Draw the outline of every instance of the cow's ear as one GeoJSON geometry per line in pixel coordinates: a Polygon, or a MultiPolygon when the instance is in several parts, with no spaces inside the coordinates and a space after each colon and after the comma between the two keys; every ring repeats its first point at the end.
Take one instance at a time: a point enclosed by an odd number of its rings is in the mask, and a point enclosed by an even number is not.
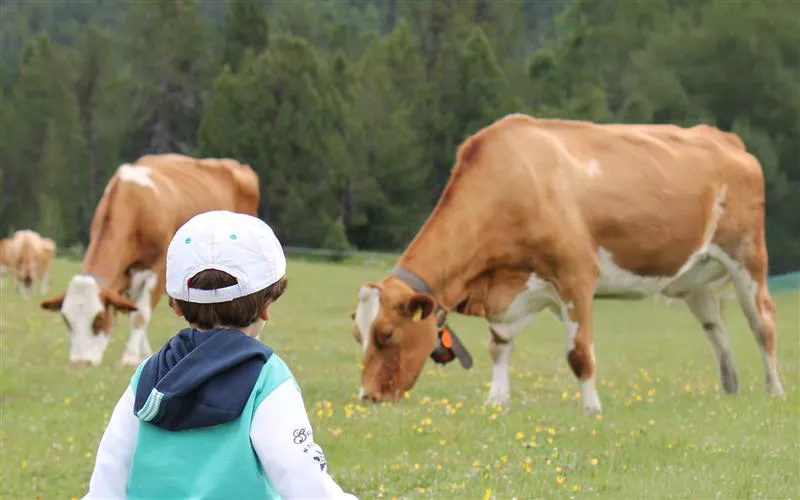
{"type": "Polygon", "coordinates": [[[404,315],[408,317],[413,321],[418,321],[423,320],[429,316],[433,311],[435,305],[434,300],[430,295],[422,293],[416,293],[410,297],[404,308],[404,315]]]}
{"type": "Polygon", "coordinates": [[[111,306],[117,311],[128,312],[137,311],[138,307],[132,302],[116,292],[109,289],[103,288],[101,291],[101,300],[106,307],[111,306]]]}
{"type": "Polygon", "coordinates": [[[40,304],[41,308],[45,310],[52,311],[60,311],[65,297],[66,292],[63,292],[57,295],[43,300],[40,304]]]}
{"type": "Polygon", "coordinates": [[[363,344],[363,339],[361,333],[358,326],[355,322],[356,311],[352,311],[350,314],[351,320],[353,320],[351,327],[351,332],[354,339],[358,344],[363,344]]]}

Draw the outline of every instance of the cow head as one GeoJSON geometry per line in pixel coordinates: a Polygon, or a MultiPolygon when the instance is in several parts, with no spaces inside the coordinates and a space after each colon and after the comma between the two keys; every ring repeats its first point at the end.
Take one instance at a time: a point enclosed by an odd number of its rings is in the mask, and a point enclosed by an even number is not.
{"type": "Polygon", "coordinates": [[[70,337],[70,361],[75,364],[80,364],[98,366],[102,361],[103,354],[108,343],[116,311],[130,312],[137,309],[136,305],[112,290],[100,287],[93,276],[78,275],[73,277],[65,293],[43,300],[40,307],[47,310],[60,312],[67,326],[70,337]]]}
{"type": "Polygon", "coordinates": [[[437,345],[437,325],[433,314],[435,302],[430,295],[414,291],[406,283],[394,278],[389,278],[380,284],[367,284],[359,290],[359,301],[356,311],[351,316],[353,320],[353,337],[363,348],[363,359],[362,386],[359,395],[361,399],[375,401],[393,401],[403,396],[404,392],[412,388],[423,368],[425,362],[437,345]]]}

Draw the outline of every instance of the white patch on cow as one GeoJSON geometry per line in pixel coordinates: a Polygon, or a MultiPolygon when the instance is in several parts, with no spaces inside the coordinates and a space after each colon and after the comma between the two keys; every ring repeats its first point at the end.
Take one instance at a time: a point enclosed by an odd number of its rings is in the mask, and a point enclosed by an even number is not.
{"type": "Polygon", "coordinates": [[[590,177],[594,177],[600,174],[599,166],[599,162],[595,159],[593,159],[588,163],[587,167],[587,171],[590,177]]]}
{"type": "Polygon", "coordinates": [[[114,182],[116,182],[117,178],[116,177],[112,177],[106,185],[104,189],[104,195],[108,193],[110,190],[114,182]]]}
{"type": "Polygon", "coordinates": [[[505,405],[509,403],[510,399],[509,368],[510,357],[513,346],[513,342],[504,343],[492,343],[490,347],[490,352],[493,362],[492,381],[488,397],[485,401],[484,405],[505,405]]]}
{"type": "Polygon", "coordinates": [[[533,321],[534,315],[546,307],[562,304],[555,287],[550,283],[539,278],[536,274],[532,272],[526,283],[526,288],[516,296],[509,307],[503,313],[490,317],[490,325],[493,331],[501,338],[506,341],[511,340],[522,331],[533,321]]]}
{"type": "Polygon", "coordinates": [[[380,311],[380,292],[378,288],[364,286],[359,290],[359,303],[356,310],[355,321],[357,327],[361,335],[362,339],[363,350],[366,352],[369,344],[371,328],[380,311]]]}
{"type": "Polygon", "coordinates": [[[726,278],[725,268],[713,259],[711,249],[716,247],[710,244],[691,254],[675,275],[671,276],[640,276],[620,267],[614,262],[612,254],[602,247],[598,249],[597,260],[599,271],[599,276],[596,282],[595,295],[600,297],[604,296],[619,297],[642,298],[662,293],[668,296],[680,296],[690,292],[700,286],[726,278]]]}
{"type": "Polygon", "coordinates": [[[567,354],[575,348],[575,340],[579,328],[579,324],[571,319],[569,315],[569,310],[575,306],[572,303],[562,304],[560,308],[561,312],[561,320],[565,328],[565,351],[567,354]]]}
{"type": "Polygon", "coordinates": [[[580,387],[581,396],[584,413],[598,413],[602,412],[602,406],[596,389],[595,378],[592,377],[581,382],[580,387]]]}
{"type": "Polygon", "coordinates": [[[148,341],[147,329],[152,315],[151,294],[157,283],[158,275],[151,270],[133,272],[131,276],[130,296],[137,306],[137,311],[131,312],[130,317],[132,327],[122,362],[123,366],[136,366],[148,356],[152,354],[152,349],[148,341]],[[143,321],[140,326],[134,326],[139,320],[143,321]]]}
{"type": "Polygon", "coordinates": [[[133,183],[143,187],[147,187],[157,192],[159,190],[150,176],[150,167],[146,166],[132,166],[128,164],[125,164],[119,167],[117,174],[121,182],[133,183]]]}
{"type": "Polygon", "coordinates": [[[705,233],[704,231],[703,245],[699,251],[701,253],[706,252],[712,241],[717,229],[719,222],[724,214],[724,208],[727,197],[727,185],[722,185],[712,205],[711,218],[706,226],[705,233]]]}
{"type": "Polygon", "coordinates": [[[596,281],[595,294],[599,296],[608,295],[631,295],[645,297],[661,292],[671,281],[671,277],[642,277],[622,268],[615,263],[610,252],[601,247],[597,253],[597,260],[599,271],[599,275],[596,281]]]}
{"type": "Polygon", "coordinates": [[[70,361],[74,363],[88,362],[96,366],[102,362],[103,353],[108,341],[108,336],[103,334],[95,335],[92,328],[93,323],[97,314],[103,311],[103,306],[100,296],[100,288],[94,278],[89,276],[77,275],[70,282],[62,304],[61,311],[69,324],[71,341],[70,352],[70,361]]]}

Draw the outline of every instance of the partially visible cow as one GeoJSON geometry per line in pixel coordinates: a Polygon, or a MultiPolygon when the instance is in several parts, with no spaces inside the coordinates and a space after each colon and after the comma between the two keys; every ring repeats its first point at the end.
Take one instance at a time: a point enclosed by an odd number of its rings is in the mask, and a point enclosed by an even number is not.
{"type": "Polygon", "coordinates": [[[20,293],[27,297],[32,293],[34,281],[39,281],[41,294],[46,294],[48,290],[50,267],[55,256],[56,246],[52,239],[44,237],[32,230],[19,230],[9,239],[4,242],[2,250],[17,284],[20,293]]]}
{"type": "Polygon", "coordinates": [[[11,238],[2,238],[0,241],[0,286],[4,286],[5,280],[5,276],[11,273],[11,269],[10,248],[11,238]]]}
{"type": "Polygon", "coordinates": [[[109,340],[116,311],[130,312],[131,332],[122,361],[123,365],[134,366],[152,353],[147,331],[152,312],[165,290],[166,249],[176,230],[194,215],[211,210],[226,210],[255,215],[260,198],[258,177],[251,167],[230,159],[198,159],[176,154],[142,156],[133,164],[121,165],[109,182],[97,207],[91,224],[90,241],[83,263],[83,272],[72,278],[65,292],[41,302],[45,310],[60,311],[71,335],[70,361],[77,364],[99,365],[109,340]]]}
{"type": "Polygon", "coordinates": [[[734,358],[714,290],[730,278],[762,354],[768,393],[784,395],[776,364],[775,309],[767,288],[767,254],[764,225],[764,179],[760,165],[737,136],[703,125],[686,128],[669,125],[601,125],[579,121],[535,119],[524,115],[509,115],[473,135],[460,146],[450,180],[431,215],[401,257],[394,271],[380,282],[362,286],[353,320],[353,335],[363,348],[362,399],[393,402],[414,385],[428,356],[443,364],[457,357],[469,368],[469,354],[445,322],[449,311],[487,319],[494,376],[486,403],[509,403],[509,361],[514,340],[531,322],[535,313],[547,307],[565,324],[565,358],[580,383],[584,412],[603,410],[595,385],[596,366],[592,330],[592,306],[594,298],[642,298],[659,294],[683,300],[702,326],[718,360],[723,390],[734,394],[739,388],[734,358]]]}

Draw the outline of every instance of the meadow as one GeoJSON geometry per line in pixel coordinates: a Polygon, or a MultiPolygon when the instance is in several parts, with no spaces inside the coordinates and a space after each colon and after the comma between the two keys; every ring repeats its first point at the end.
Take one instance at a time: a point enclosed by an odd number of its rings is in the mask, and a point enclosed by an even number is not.
{"type": "MultiPolygon", "coordinates": [[[[563,328],[548,314],[541,314],[517,342],[511,361],[512,401],[510,407],[482,407],[492,375],[484,321],[453,315],[450,321],[475,358],[475,366],[468,372],[455,363],[442,367],[429,362],[417,384],[399,404],[369,405],[356,402],[361,351],[351,336],[349,312],[355,308],[358,285],[385,276],[390,263],[323,263],[290,259],[288,292],[272,309],[272,319],[261,338],[288,362],[300,382],[316,438],[326,452],[331,474],[345,490],[364,498],[740,498],[797,499],[800,493],[800,399],[798,395],[800,331],[800,293],[777,293],[780,373],[788,396],[784,402],[765,395],[762,365],[755,341],[736,302],[726,302],[724,313],[738,365],[742,393],[734,397],[721,394],[716,362],[700,326],[682,303],[656,299],[633,302],[607,301],[595,305],[595,350],[598,361],[598,391],[606,411],[600,416],[582,417],[576,383],[563,356],[563,328]]],[[[100,368],[76,368],[68,365],[68,337],[60,316],[38,309],[39,296],[24,300],[6,279],[0,301],[0,497],[10,499],[81,497],[86,491],[97,445],[115,403],[127,384],[133,370],[119,365],[130,323],[119,314],[111,343],[100,368]]],[[[150,342],[156,350],[182,326],[161,299],[150,327],[150,342]]],[[[61,292],[80,263],[57,260],[50,292],[61,292]]]]}

